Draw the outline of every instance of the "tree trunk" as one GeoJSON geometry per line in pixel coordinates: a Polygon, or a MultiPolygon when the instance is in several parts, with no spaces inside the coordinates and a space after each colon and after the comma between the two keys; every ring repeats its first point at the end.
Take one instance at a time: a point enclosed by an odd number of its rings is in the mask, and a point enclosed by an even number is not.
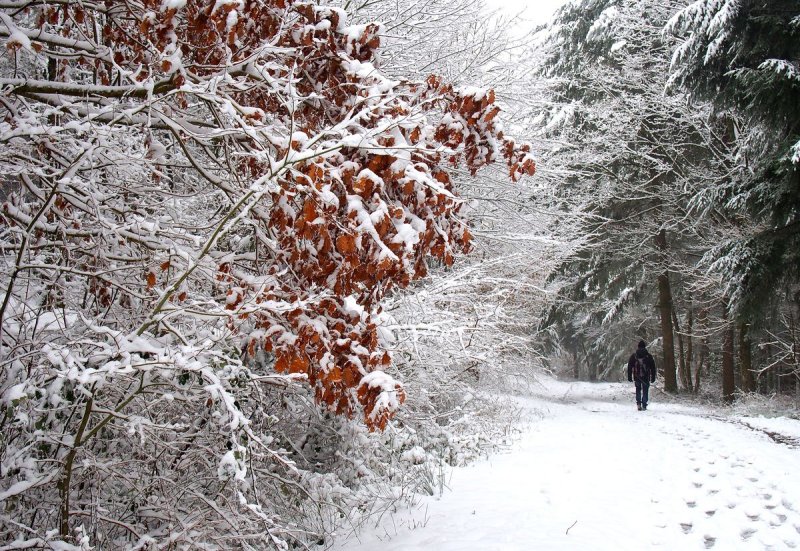
{"type": "MultiPolygon", "coordinates": [[[[665,270],[662,274],[658,276],[659,307],[663,347],[663,361],[664,391],[669,392],[677,392],[678,389],[674,351],[674,338],[672,322],[672,295],[668,271],[665,270]]],[[[666,232],[662,229],[656,237],[656,243],[659,249],[666,250],[666,232]]]]}
{"type": "Polygon", "coordinates": [[[581,343],[581,345],[586,362],[587,372],[587,377],[589,381],[596,381],[597,377],[597,372],[596,368],[592,364],[589,355],[586,350],[584,343],[581,343]]]}
{"type": "Polygon", "coordinates": [[[698,325],[701,336],[699,340],[699,347],[698,360],[695,375],[695,393],[699,393],[700,389],[700,384],[703,368],[709,356],[708,333],[708,311],[703,307],[698,313],[698,325]]]}
{"type": "Polygon", "coordinates": [[[729,322],[729,307],[726,299],[723,308],[723,320],[724,324],[723,331],[722,362],[722,396],[723,402],[728,404],[733,402],[735,390],[734,342],[735,336],[734,327],[729,322]]]}
{"type": "Polygon", "coordinates": [[[798,347],[798,340],[795,320],[795,316],[791,312],[789,317],[790,327],[790,334],[792,354],[791,360],[792,364],[792,368],[794,376],[793,380],[795,387],[795,396],[800,398],[800,347],[798,347]]]}
{"type": "Polygon", "coordinates": [[[73,440],[73,445],[65,457],[62,475],[56,485],[59,491],[59,497],[60,501],[59,510],[59,535],[66,540],[70,535],[70,517],[71,513],[70,500],[71,485],[73,469],[78,450],[83,443],[83,436],[89,421],[92,412],[93,404],[93,398],[89,397],[84,408],[84,414],[73,440]]]}
{"type": "Polygon", "coordinates": [[[692,376],[693,348],[693,306],[690,304],[687,314],[687,332],[686,364],[688,389],[691,393],[695,391],[692,384],[692,376]]]}
{"type": "Polygon", "coordinates": [[[580,378],[580,364],[579,355],[577,351],[576,350],[573,354],[573,360],[574,358],[573,367],[573,378],[577,380],[581,379],[580,378]]]}
{"type": "Polygon", "coordinates": [[[755,391],[755,381],[752,369],[752,355],[751,342],[749,334],[749,324],[742,322],[739,325],[739,348],[740,380],[742,391],[750,393],[755,391]]]}
{"type": "Polygon", "coordinates": [[[684,351],[684,345],[683,336],[680,329],[679,321],[674,307],[672,310],[672,317],[673,325],[678,344],[678,377],[684,391],[691,391],[691,378],[689,372],[688,374],[686,359],[684,351]]]}

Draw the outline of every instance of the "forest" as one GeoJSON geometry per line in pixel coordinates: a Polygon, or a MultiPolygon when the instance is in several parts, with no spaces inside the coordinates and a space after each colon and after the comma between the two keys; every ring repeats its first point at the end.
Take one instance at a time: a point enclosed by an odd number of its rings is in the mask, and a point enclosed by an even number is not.
{"type": "Polygon", "coordinates": [[[181,549],[327,549],[343,527],[352,530],[444,485],[444,471],[492,453],[514,432],[520,411],[513,399],[545,376],[584,381],[623,381],[628,357],[641,338],[654,355],[665,394],[722,408],[750,400],[769,400],[784,412],[797,411],[800,377],[800,5],[797,0],[568,0],[547,23],[517,31],[520,21],[477,0],[0,0],[0,403],[0,550],[181,549]]]}

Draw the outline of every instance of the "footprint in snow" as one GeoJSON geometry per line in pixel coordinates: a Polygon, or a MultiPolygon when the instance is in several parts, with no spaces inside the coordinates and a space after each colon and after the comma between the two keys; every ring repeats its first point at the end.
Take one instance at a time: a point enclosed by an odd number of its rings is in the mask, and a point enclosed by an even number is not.
{"type": "Polygon", "coordinates": [[[777,551],[778,549],[783,550],[785,547],[779,544],[778,540],[773,537],[769,535],[759,538],[759,540],[765,551],[777,551]]]}
{"type": "Polygon", "coordinates": [[[765,493],[761,496],[765,503],[764,505],[765,509],[769,510],[773,510],[777,508],[780,503],[778,499],[769,493],[765,493]]]}
{"type": "Polygon", "coordinates": [[[690,533],[693,527],[693,523],[680,523],[681,528],[684,534],[686,534],[690,533]]]}
{"type": "Polygon", "coordinates": [[[712,536],[708,535],[704,535],[704,540],[705,548],[708,549],[713,548],[716,542],[716,538],[712,536]]]}
{"type": "Polygon", "coordinates": [[[690,500],[688,501],[686,501],[686,503],[687,507],[691,508],[695,508],[696,506],[696,501],[690,500]]]}
{"type": "Polygon", "coordinates": [[[794,508],[793,504],[786,499],[784,497],[781,502],[784,507],[788,510],[794,512],[794,508]]]}
{"type": "Polygon", "coordinates": [[[773,518],[769,521],[770,526],[774,527],[778,527],[784,524],[786,520],[787,516],[778,514],[773,518]]]}
{"type": "Polygon", "coordinates": [[[705,511],[705,513],[706,517],[710,518],[714,516],[716,514],[716,510],[712,510],[714,509],[705,511]]]}
{"type": "Polygon", "coordinates": [[[740,536],[743,541],[746,541],[750,539],[757,531],[756,529],[750,528],[746,528],[740,532],[740,536]]]}

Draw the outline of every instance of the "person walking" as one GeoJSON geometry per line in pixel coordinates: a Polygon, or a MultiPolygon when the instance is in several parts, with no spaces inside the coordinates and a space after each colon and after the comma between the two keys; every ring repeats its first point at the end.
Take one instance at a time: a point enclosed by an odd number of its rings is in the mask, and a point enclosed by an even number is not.
{"type": "Polygon", "coordinates": [[[646,410],[649,398],[649,388],[650,384],[655,382],[656,378],[656,370],[655,361],[646,348],[646,344],[643,340],[638,343],[637,351],[629,357],[627,374],[629,382],[634,382],[636,390],[636,401],[638,410],[646,410]]]}

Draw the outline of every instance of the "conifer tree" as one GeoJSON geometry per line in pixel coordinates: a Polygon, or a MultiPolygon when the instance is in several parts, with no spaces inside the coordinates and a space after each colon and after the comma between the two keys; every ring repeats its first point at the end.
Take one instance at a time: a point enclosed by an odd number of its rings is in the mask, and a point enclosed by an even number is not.
{"type": "Polygon", "coordinates": [[[772,303],[773,291],[782,282],[796,282],[800,272],[800,122],[800,4],[790,0],[699,0],[680,11],[668,22],[667,31],[684,39],[675,49],[672,61],[671,86],[688,89],[697,97],[712,101],[719,113],[729,112],[742,121],[731,141],[736,141],[740,150],[736,169],[729,180],[713,190],[719,207],[754,218],[761,224],[743,236],[727,240],[713,251],[710,259],[723,274],[734,311],[746,316],[764,314],[763,306],[772,303]]]}
{"type": "MultiPolygon", "coordinates": [[[[752,336],[786,332],[777,321],[786,318],[780,313],[782,301],[794,301],[800,268],[800,86],[800,5],[795,1],[773,0],[764,1],[698,0],[676,14],[665,29],[682,39],[673,54],[671,85],[689,90],[695,97],[710,100],[721,118],[738,121],[734,128],[731,124],[723,139],[738,153],[729,178],[705,191],[708,200],[729,217],[747,221],[740,230],[725,238],[705,256],[703,264],[721,275],[731,324],[737,325],[742,391],[755,390],[751,350],[752,336]]],[[[726,362],[727,398],[732,398],[733,360],[726,362]]],[[[726,331],[726,340],[733,348],[733,338],[726,331]]]]}
{"type": "Polygon", "coordinates": [[[564,328],[559,332],[566,338],[567,327],[578,328],[578,340],[585,341],[587,363],[600,363],[605,370],[625,363],[632,344],[640,338],[655,342],[660,335],[662,352],[659,368],[664,374],[665,389],[675,391],[678,383],[675,332],[680,314],[678,300],[686,302],[685,293],[672,290],[685,284],[692,259],[709,233],[705,222],[690,211],[690,198],[707,175],[724,170],[724,156],[714,151],[705,105],[689,106],[680,94],[664,95],[670,50],[661,33],[662,26],[682,4],[644,1],[611,2],[594,0],[564,7],[551,28],[542,31],[544,55],[539,75],[552,80],[546,93],[545,112],[537,118],[544,137],[558,144],[543,157],[543,164],[566,165],[562,197],[570,212],[564,215],[583,219],[583,242],[551,278],[560,294],[550,313],[548,324],[564,328]]]}

